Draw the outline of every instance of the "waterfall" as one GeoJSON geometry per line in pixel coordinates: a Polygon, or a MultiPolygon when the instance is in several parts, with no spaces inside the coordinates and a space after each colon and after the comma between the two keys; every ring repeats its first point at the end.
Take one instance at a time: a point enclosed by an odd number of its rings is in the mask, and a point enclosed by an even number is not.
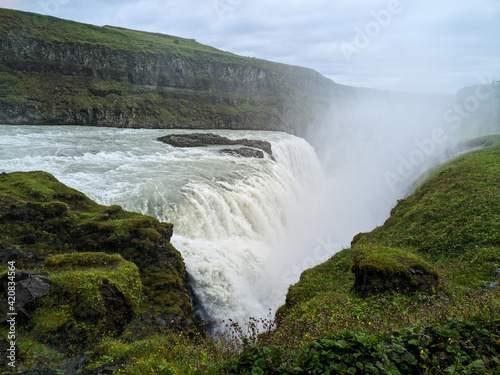
{"type": "MultiPolygon", "coordinates": [[[[273,132],[211,131],[231,138],[250,138],[267,140],[272,143],[273,156],[262,159],[237,157],[222,154],[217,147],[177,149],[156,141],[157,137],[174,131],[164,130],[134,130],[75,127],[0,127],[1,139],[0,169],[7,171],[24,170],[44,170],[53,174],[61,181],[83,192],[102,205],[118,204],[128,210],[140,212],[174,224],[173,244],[182,254],[198,301],[200,312],[213,323],[216,330],[225,318],[243,323],[250,317],[263,317],[283,304],[286,291],[290,283],[297,281],[301,271],[312,265],[309,260],[321,227],[318,214],[326,193],[324,176],[314,150],[304,139],[283,133],[273,132]]],[[[317,263],[327,258],[332,252],[323,252],[312,260],[317,263]]]]}

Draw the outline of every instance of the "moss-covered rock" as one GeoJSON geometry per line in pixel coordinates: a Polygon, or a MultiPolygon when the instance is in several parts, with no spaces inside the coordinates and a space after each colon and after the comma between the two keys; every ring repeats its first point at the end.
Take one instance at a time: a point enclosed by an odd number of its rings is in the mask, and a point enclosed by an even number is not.
{"type": "Polygon", "coordinates": [[[386,247],[376,247],[367,249],[356,256],[353,261],[351,269],[355,276],[354,290],[364,295],[391,291],[405,293],[409,293],[419,291],[429,291],[438,286],[439,275],[433,267],[420,257],[407,251],[386,247]]]}
{"type": "Polygon", "coordinates": [[[70,352],[93,346],[100,335],[134,338],[183,331],[193,336],[199,329],[195,318],[187,289],[187,274],[181,254],[169,243],[173,230],[173,224],[163,223],[154,218],[123,210],[120,206],[100,206],[80,192],[66,186],[46,172],[15,172],[0,174],[0,242],[2,246],[18,251],[16,265],[18,269],[43,271],[48,272],[53,282],[51,292],[42,300],[31,321],[32,331],[37,341],[60,349],[67,340],[71,345],[70,352]]]}
{"type": "Polygon", "coordinates": [[[34,335],[40,342],[49,344],[64,352],[72,353],[86,349],[98,343],[104,334],[120,335],[124,328],[135,316],[138,311],[139,302],[141,295],[142,284],[137,266],[116,254],[110,255],[102,253],[75,253],[54,256],[47,259],[45,265],[52,281],[51,290],[47,296],[42,299],[30,322],[34,335]]]}

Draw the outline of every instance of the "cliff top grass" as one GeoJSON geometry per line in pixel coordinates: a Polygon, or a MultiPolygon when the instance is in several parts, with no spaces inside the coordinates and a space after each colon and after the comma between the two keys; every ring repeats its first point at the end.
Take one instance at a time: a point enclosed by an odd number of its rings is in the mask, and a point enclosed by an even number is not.
{"type": "MultiPolygon", "coordinates": [[[[271,67],[276,66],[285,67],[285,65],[254,58],[240,56],[209,46],[196,42],[196,40],[158,33],[146,32],[111,26],[98,26],[76,22],[39,14],[0,8],[0,39],[12,30],[22,37],[36,39],[52,44],[67,44],[93,46],[99,46],[111,50],[129,51],[136,53],[167,55],[171,55],[207,61],[216,61],[235,64],[244,64],[271,67]]],[[[313,70],[300,68],[306,70],[313,70]]]]}
{"type": "Polygon", "coordinates": [[[196,52],[200,53],[215,54],[221,56],[236,57],[236,55],[199,43],[194,40],[163,34],[137,31],[118,27],[106,26],[95,26],[38,14],[0,8],[0,38],[12,29],[16,29],[23,37],[39,39],[48,43],[69,43],[91,45],[99,45],[109,49],[158,54],[163,54],[167,53],[181,55],[188,55],[196,52]]]}

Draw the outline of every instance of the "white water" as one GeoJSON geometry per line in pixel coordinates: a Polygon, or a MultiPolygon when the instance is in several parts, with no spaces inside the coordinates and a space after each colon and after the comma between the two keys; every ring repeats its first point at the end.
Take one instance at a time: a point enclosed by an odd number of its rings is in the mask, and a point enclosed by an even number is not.
{"type": "MultiPolygon", "coordinates": [[[[314,247],[318,231],[315,205],[321,204],[325,183],[319,163],[312,147],[303,139],[282,133],[272,132],[210,131],[232,138],[245,138],[264,139],[271,142],[275,160],[235,157],[220,153],[218,147],[177,149],[156,141],[157,137],[176,131],[162,130],[133,130],[106,128],[22,126],[0,126],[0,172],[42,170],[53,173],[60,181],[81,191],[101,204],[118,204],[128,210],[140,212],[174,224],[173,244],[182,254],[204,313],[216,324],[227,318],[243,322],[250,316],[261,317],[282,304],[289,283],[297,281],[300,272],[311,264],[303,262],[314,247]]],[[[334,253],[332,247],[314,259],[317,263],[334,253]]]]}

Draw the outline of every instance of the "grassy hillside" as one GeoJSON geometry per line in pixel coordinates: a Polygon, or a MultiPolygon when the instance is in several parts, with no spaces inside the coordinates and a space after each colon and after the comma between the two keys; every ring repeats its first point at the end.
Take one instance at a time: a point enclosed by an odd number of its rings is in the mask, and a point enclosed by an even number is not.
{"type": "Polygon", "coordinates": [[[1,9],[2,22],[0,26],[0,37],[4,38],[12,29],[17,29],[20,36],[43,41],[50,44],[71,43],[101,46],[111,50],[120,50],[140,53],[157,54],[167,53],[179,56],[188,56],[192,57],[205,53],[207,57],[215,59],[225,59],[235,62],[244,61],[242,57],[207,46],[190,39],[156,33],[150,33],[109,26],[100,27],[33,13],[1,9]]]}

